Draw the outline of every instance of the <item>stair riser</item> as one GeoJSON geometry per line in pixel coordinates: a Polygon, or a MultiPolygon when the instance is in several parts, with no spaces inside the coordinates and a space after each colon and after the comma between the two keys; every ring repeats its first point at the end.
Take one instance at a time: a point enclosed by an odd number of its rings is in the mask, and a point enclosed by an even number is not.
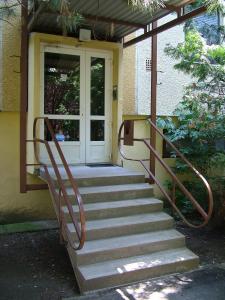
{"type": "Polygon", "coordinates": [[[151,242],[144,244],[143,240],[143,244],[139,244],[134,246],[127,246],[123,248],[117,248],[108,250],[102,251],[98,251],[87,254],[82,254],[78,252],[77,255],[77,261],[78,265],[84,265],[93,264],[99,262],[115,259],[124,258],[146,254],[152,253],[158,251],[166,250],[176,248],[180,248],[184,246],[185,242],[184,237],[180,237],[172,239],[161,241],[151,242]]]}
{"type": "Polygon", "coordinates": [[[149,268],[141,269],[129,272],[121,273],[114,275],[105,276],[100,278],[90,280],[82,281],[81,286],[81,290],[82,292],[100,289],[108,287],[114,287],[123,285],[127,284],[131,284],[140,281],[161,276],[168,274],[171,274],[179,272],[185,272],[194,269],[198,267],[198,258],[193,258],[191,259],[176,262],[169,263],[159,266],[150,265],[149,268]]]}
{"type": "MultiPolygon", "coordinates": [[[[94,193],[90,193],[84,194],[86,193],[81,193],[83,203],[92,203],[112,201],[121,200],[132,199],[143,198],[152,197],[153,195],[153,190],[151,187],[147,189],[133,190],[111,191],[107,191],[94,193]]],[[[74,198],[73,196],[69,196],[71,203],[74,203],[74,198]]]]}
{"type": "MultiPolygon", "coordinates": [[[[133,215],[144,213],[157,212],[163,209],[163,204],[161,203],[153,203],[155,204],[150,204],[135,206],[126,207],[112,208],[97,210],[89,211],[85,211],[86,221],[90,220],[94,220],[108,218],[119,217],[133,215]]],[[[71,220],[68,213],[64,213],[65,217],[68,222],[72,221],[71,220]]],[[[76,214],[75,212],[76,217],[78,216],[77,212],[76,214]]]]}
{"type": "MultiPolygon", "coordinates": [[[[87,178],[75,178],[76,184],[77,182],[78,187],[101,186],[113,185],[124,184],[129,184],[144,183],[145,181],[145,177],[142,175],[137,175],[133,176],[129,175],[130,176],[117,176],[107,177],[87,178]]],[[[64,180],[64,184],[68,187],[72,186],[71,185],[70,181],[68,180],[64,180]]],[[[56,180],[55,182],[56,186],[58,185],[56,180]]]]}
{"type": "MultiPolygon", "coordinates": [[[[132,234],[150,232],[154,231],[159,230],[169,229],[173,227],[173,219],[170,219],[161,221],[163,220],[153,222],[137,224],[122,225],[117,227],[110,228],[92,229],[86,231],[86,240],[92,240],[101,239],[120,236],[132,234]]],[[[70,233],[72,237],[72,238],[76,240],[76,234],[74,233],[70,233]]]]}

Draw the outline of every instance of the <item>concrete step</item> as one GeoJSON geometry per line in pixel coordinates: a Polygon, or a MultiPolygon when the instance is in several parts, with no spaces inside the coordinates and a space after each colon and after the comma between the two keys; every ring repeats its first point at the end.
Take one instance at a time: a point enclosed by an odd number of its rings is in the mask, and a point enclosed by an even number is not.
{"type": "MultiPolygon", "coordinates": [[[[86,241],[90,240],[101,239],[119,236],[134,234],[138,233],[151,232],[157,230],[162,230],[171,228],[173,225],[173,218],[167,214],[163,212],[153,212],[155,213],[141,214],[130,216],[126,216],[115,218],[110,218],[97,220],[87,221],[86,224],[86,241]]],[[[72,223],[68,223],[67,225],[70,236],[76,240],[76,233],[74,227],[72,223]]]]}
{"type": "MultiPolygon", "coordinates": [[[[86,220],[109,218],[131,215],[142,213],[153,212],[159,211],[163,209],[163,201],[153,198],[142,198],[140,199],[135,199],[118,201],[106,202],[101,202],[85,204],[84,208],[86,220]]],[[[64,213],[66,220],[70,220],[68,209],[66,206],[62,207],[62,212],[64,213]]],[[[78,206],[73,206],[73,210],[78,218],[78,206]]]]}
{"type": "MultiPolygon", "coordinates": [[[[83,187],[79,188],[80,193],[82,197],[84,203],[103,202],[109,201],[120,200],[151,197],[153,196],[153,187],[147,183],[139,183],[137,184],[123,184],[119,185],[101,186],[83,187]]],[[[69,187],[68,186],[67,191],[68,195],[73,203],[74,203],[74,196],[73,189],[69,187]]]]}
{"type": "MultiPolygon", "coordinates": [[[[143,173],[126,169],[121,167],[116,166],[108,167],[99,167],[95,168],[86,166],[70,166],[70,169],[74,178],[76,182],[79,187],[98,186],[120,184],[145,183],[145,176],[143,173]]],[[[65,171],[63,167],[59,167],[59,171],[66,186],[70,186],[70,182],[65,171]]],[[[48,170],[53,180],[57,183],[56,177],[53,168],[49,166],[48,170]]],[[[45,174],[43,169],[41,167],[40,172],[40,177],[45,178],[45,174]]]]}
{"type": "Polygon", "coordinates": [[[185,246],[185,240],[183,235],[174,229],[169,229],[171,230],[167,230],[136,234],[97,240],[87,241],[82,249],[76,252],[77,256],[77,261],[78,265],[91,264],[103,261],[147,254],[158,251],[166,250],[174,248],[180,248],[185,246]]]}
{"type": "MultiPolygon", "coordinates": [[[[153,197],[153,187],[145,182],[145,178],[143,174],[118,167],[100,167],[91,168],[87,166],[70,166],[71,172],[77,183],[83,200],[86,219],[86,239],[83,249],[75,252],[70,243],[67,244],[67,248],[80,290],[83,292],[126,284],[170,273],[185,271],[198,266],[198,257],[185,248],[184,236],[172,228],[174,223],[172,217],[162,211],[163,205],[161,201],[153,197]]],[[[67,228],[63,227],[62,233],[65,239],[69,237],[76,242],[77,236],[66,206],[62,206],[62,211],[67,228]]],[[[65,184],[69,198],[73,206],[73,210],[79,222],[79,214],[75,197],[64,169],[59,167],[60,173],[65,184]]],[[[58,192],[57,181],[53,169],[49,167],[49,172],[55,183],[56,193],[58,192]]],[[[42,179],[44,175],[41,168],[42,179]]]]}
{"type": "Polygon", "coordinates": [[[80,281],[79,284],[83,292],[109,287],[113,287],[131,283],[171,273],[187,271],[198,266],[198,257],[189,250],[185,248],[180,248],[176,249],[173,249],[157,252],[151,254],[107,261],[89,265],[79,266],[78,269],[80,281]]]}

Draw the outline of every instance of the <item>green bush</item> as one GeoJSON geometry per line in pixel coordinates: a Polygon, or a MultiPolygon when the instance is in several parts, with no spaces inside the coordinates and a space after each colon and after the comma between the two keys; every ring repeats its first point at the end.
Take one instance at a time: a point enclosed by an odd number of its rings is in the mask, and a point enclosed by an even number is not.
{"type": "MultiPolygon", "coordinates": [[[[186,87],[183,98],[174,113],[177,117],[175,122],[170,118],[158,120],[158,126],[165,128],[168,136],[170,140],[178,145],[179,149],[188,159],[203,175],[209,182],[213,191],[214,201],[215,206],[213,219],[217,225],[224,223],[225,219],[225,47],[221,45],[219,46],[207,46],[204,40],[197,31],[192,30],[186,33],[185,42],[178,44],[176,48],[168,45],[165,50],[167,55],[180,61],[174,66],[178,70],[191,75],[193,79],[193,83],[186,87]]],[[[201,181],[191,173],[189,167],[181,160],[177,157],[174,169],[177,174],[185,174],[185,178],[191,178],[183,182],[186,187],[207,210],[207,197],[201,181]]],[[[195,217],[194,211],[189,200],[185,198],[181,192],[177,190],[177,203],[185,215],[195,217]]],[[[169,189],[172,186],[168,185],[169,189]]]]}

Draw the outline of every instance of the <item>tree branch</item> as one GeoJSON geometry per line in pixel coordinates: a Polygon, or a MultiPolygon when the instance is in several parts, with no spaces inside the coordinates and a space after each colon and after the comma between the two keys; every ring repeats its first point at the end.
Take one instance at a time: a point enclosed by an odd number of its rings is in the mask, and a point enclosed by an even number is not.
{"type": "Polygon", "coordinates": [[[14,24],[7,20],[6,19],[0,18],[0,22],[1,21],[8,23],[10,26],[16,26],[14,24]]]}

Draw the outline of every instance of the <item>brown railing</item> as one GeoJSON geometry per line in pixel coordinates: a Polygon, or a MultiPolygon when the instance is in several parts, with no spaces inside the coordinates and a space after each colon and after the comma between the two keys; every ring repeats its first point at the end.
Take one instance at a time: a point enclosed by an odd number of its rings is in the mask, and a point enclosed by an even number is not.
{"type": "Polygon", "coordinates": [[[32,142],[34,146],[35,159],[37,160],[37,164],[32,165],[38,165],[43,167],[48,185],[51,193],[55,201],[53,201],[56,210],[58,217],[60,225],[60,233],[62,237],[62,231],[67,235],[67,239],[70,245],[73,249],[78,250],[82,248],[84,244],[85,240],[85,217],[82,199],[77,186],[63,153],[61,148],[55,136],[53,128],[48,118],[46,117],[39,117],[35,118],[33,126],[33,140],[27,140],[27,142],[32,142]],[[52,141],[54,144],[62,163],[62,165],[67,175],[70,182],[71,187],[79,209],[79,222],[77,219],[73,210],[65,184],[60,172],[52,151],[48,141],[44,139],[37,138],[37,129],[36,131],[37,124],[39,120],[43,120],[51,136],[52,141]],[[40,161],[38,148],[36,144],[44,144],[46,149],[52,166],[55,173],[58,185],[58,194],[52,178],[49,173],[48,166],[40,161]],[[72,239],[68,233],[67,223],[61,209],[62,199],[63,199],[68,211],[74,227],[78,238],[78,242],[77,243],[72,239]],[[59,206],[55,206],[55,204],[59,206]]]}
{"type": "Polygon", "coordinates": [[[202,174],[198,171],[170,141],[165,136],[149,118],[125,120],[121,125],[119,130],[118,141],[119,150],[122,157],[126,160],[140,162],[148,174],[154,181],[157,185],[162,193],[166,198],[180,217],[182,218],[185,223],[191,227],[199,228],[207,224],[212,214],[213,206],[213,198],[211,189],[209,184],[202,174]],[[152,146],[149,142],[149,138],[134,138],[134,121],[146,121],[150,123],[151,129],[158,133],[165,141],[176,153],[177,157],[178,155],[200,179],[203,183],[206,189],[208,196],[207,203],[208,201],[208,211],[206,212],[200,205],[190,192],[186,188],[173,171],[161,157],[158,153],[152,146]],[[172,198],[157,177],[155,176],[145,164],[144,162],[149,161],[149,159],[138,159],[128,158],[122,150],[121,141],[125,141],[126,145],[131,145],[135,142],[140,142],[144,143],[146,147],[150,150],[151,155],[155,155],[154,156],[171,177],[173,185],[172,190],[172,198]],[[190,200],[192,204],[202,217],[204,221],[200,224],[193,224],[189,222],[179,209],[176,204],[175,197],[176,186],[178,186],[185,196],[190,200]],[[121,136],[123,129],[125,133],[124,137],[121,136]]]}

